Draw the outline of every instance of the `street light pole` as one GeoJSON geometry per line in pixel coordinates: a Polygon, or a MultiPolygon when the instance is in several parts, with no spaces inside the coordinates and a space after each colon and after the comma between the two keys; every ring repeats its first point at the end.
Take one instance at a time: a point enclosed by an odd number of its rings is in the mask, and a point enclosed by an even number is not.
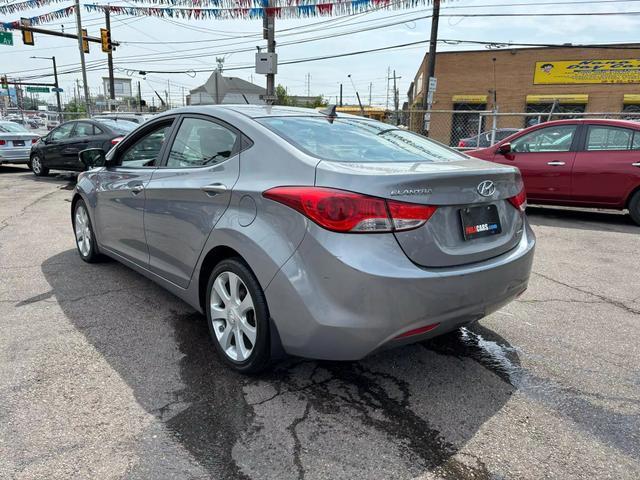
{"type": "Polygon", "coordinates": [[[48,57],[32,56],[29,58],[39,59],[43,59],[52,60],[53,64],[54,81],[54,85],[56,96],[57,105],[58,113],[58,120],[62,123],[63,119],[61,103],[60,91],[57,71],[56,56],[48,57]]]}
{"type": "Polygon", "coordinates": [[[58,112],[59,121],[61,124],[63,120],[62,116],[62,112],[59,83],[57,72],[56,57],[51,57],[53,64],[54,78],[54,82],[56,90],[56,97],[58,112]]]}
{"type": "Polygon", "coordinates": [[[426,111],[430,109],[428,101],[429,87],[430,79],[435,76],[436,54],[440,6],[440,0],[433,0],[433,4],[432,19],[430,37],[428,56],[427,72],[423,79],[423,90],[424,94],[422,104],[423,110],[425,110],[425,115],[423,127],[424,134],[428,136],[428,126],[430,123],[426,111]]]}

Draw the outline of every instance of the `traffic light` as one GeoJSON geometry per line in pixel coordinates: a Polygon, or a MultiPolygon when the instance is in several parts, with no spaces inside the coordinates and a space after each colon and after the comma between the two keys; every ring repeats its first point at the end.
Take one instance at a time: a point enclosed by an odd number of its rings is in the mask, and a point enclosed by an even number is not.
{"type": "Polygon", "coordinates": [[[1,78],[0,76],[0,88],[5,89],[9,89],[7,77],[6,76],[2,76],[1,78]]]}
{"type": "MultiPolygon", "coordinates": [[[[22,39],[24,44],[33,46],[34,45],[34,41],[33,32],[24,30],[22,30],[22,39]]],[[[21,23],[23,27],[27,27],[31,26],[31,22],[30,19],[26,18],[21,18],[21,23]]]]}
{"type": "Polygon", "coordinates": [[[83,35],[82,42],[82,49],[84,53],[88,53],[90,52],[89,47],[89,43],[86,39],[87,36],[88,38],[88,33],[86,29],[82,29],[82,37],[83,35]]]}
{"type": "Polygon", "coordinates": [[[112,52],[111,38],[110,34],[110,30],[102,28],[101,27],[100,31],[102,46],[102,51],[106,53],[112,52]]]}

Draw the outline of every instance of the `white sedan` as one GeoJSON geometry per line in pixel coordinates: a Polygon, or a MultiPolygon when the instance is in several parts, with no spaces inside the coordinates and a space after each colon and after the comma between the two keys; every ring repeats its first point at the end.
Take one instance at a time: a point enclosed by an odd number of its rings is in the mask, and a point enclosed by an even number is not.
{"type": "Polygon", "coordinates": [[[28,130],[23,126],[10,121],[0,121],[0,165],[7,163],[12,163],[14,164],[21,163],[25,164],[29,162],[31,146],[38,141],[39,136],[28,130]]]}

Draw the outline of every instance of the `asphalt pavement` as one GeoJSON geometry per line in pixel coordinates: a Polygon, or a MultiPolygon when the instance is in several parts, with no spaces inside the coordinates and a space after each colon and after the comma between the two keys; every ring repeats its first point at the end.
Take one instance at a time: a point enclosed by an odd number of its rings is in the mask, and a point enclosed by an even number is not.
{"type": "Polygon", "coordinates": [[[640,230],[623,214],[530,207],[529,216],[539,239],[530,289],[518,300],[461,333],[389,351],[352,363],[317,362],[291,358],[259,377],[246,377],[231,372],[216,358],[203,316],[153,283],[116,262],[88,265],[76,254],[70,219],[70,199],[75,179],[71,173],[37,179],[27,168],[0,166],[0,479],[43,479],[74,478],[111,479],[437,479],[640,479],[640,230]]]}

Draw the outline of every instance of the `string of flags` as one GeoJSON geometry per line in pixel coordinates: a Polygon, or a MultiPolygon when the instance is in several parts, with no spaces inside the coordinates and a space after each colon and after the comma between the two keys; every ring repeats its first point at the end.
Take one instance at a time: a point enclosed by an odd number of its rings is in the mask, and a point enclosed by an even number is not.
{"type": "MultiPolygon", "coordinates": [[[[27,19],[30,21],[30,25],[35,26],[52,21],[58,19],[68,17],[74,14],[75,10],[75,6],[71,6],[67,7],[43,14],[38,16],[30,17],[27,19]]],[[[16,28],[20,26],[20,21],[15,21],[11,22],[1,22],[0,25],[4,30],[10,30],[16,28]]]]}
{"type": "Polygon", "coordinates": [[[59,3],[68,1],[70,0],[27,0],[8,4],[0,4],[0,14],[4,15],[26,10],[38,8],[48,5],[52,3],[59,3]]]}
{"type": "MultiPolygon", "coordinates": [[[[145,16],[194,20],[261,19],[265,14],[279,18],[288,19],[324,16],[338,16],[365,12],[374,9],[407,9],[430,4],[430,0],[334,0],[330,2],[319,0],[317,4],[310,0],[241,0],[153,0],[163,2],[167,6],[124,6],[93,4],[84,4],[86,11],[90,13],[103,12],[107,9],[115,15],[138,16],[145,16]],[[205,5],[218,5],[214,7],[197,7],[198,3],[205,5]],[[191,8],[174,5],[193,5],[191,8]]],[[[72,5],[50,12],[29,18],[30,24],[34,26],[73,15],[76,8],[72,5]]],[[[59,2],[67,0],[28,0],[7,6],[7,7],[33,3],[37,7],[52,2],[59,2]]],[[[8,30],[19,27],[20,21],[0,23],[3,29],[8,30]]],[[[128,0],[134,2],[144,2],[147,0],[128,0]]]]}

